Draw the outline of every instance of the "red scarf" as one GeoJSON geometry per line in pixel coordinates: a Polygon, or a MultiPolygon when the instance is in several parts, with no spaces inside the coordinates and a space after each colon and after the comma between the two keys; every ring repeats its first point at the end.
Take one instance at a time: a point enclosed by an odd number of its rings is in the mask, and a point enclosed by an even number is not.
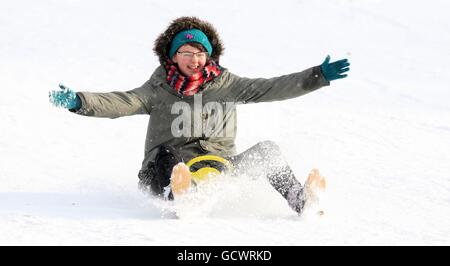
{"type": "Polygon", "coordinates": [[[167,73],[167,80],[170,86],[176,90],[180,94],[187,96],[191,96],[197,93],[202,90],[201,86],[211,80],[220,75],[221,71],[219,66],[211,59],[208,64],[199,72],[196,73],[189,77],[184,76],[179,70],[176,64],[170,61],[169,60],[165,66],[167,73]]]}

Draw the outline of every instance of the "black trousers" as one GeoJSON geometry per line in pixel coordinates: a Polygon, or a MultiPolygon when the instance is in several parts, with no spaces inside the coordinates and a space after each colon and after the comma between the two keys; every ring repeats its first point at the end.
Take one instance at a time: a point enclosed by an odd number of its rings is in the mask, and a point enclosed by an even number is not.
{"type": "MultiPolygon", "coordinates": [[[[233,175],[237,175],[244,174],[248,176],[266,176],[269,182],[287,201],[290,207],[298,213],[302,212],[305,202],[305,196],[304,189],[301,184],[295,177],[291,169],[283,158],[280,149],[276,143],[272,141],[264,141],[257,144],[237,155],[227,158],[233,166],[233,175]]],[[[154,162],[148,166],[148,170],[139,172],[140,183],[139,184],[142,189],[149,190],[154,194],[172,200],[173,196],[168,187],[170,184],[170,179],[172,168],[178,163],[182,161],[181,157],[173,147],[162,145],[159,149],[154,162]]]]}

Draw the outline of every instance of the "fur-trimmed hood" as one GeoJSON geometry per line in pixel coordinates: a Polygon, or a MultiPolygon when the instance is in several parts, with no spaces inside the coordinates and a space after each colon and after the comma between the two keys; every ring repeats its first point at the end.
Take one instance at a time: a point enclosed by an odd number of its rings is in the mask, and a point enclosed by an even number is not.
{"type": "Polygon", "coordinates": [[[223,45],[216,30],[209,22],[203,21],[196,17],[181,17],[172,21],[168,28],[156,39],[155,44],[153,50],[158,57],[161,65],[165,65],[168,59],[168,55],[170,48],[171,43],[176,34],[181,31],[195,28],[200,30],[205,33],[209,40],[213,48],[213,51],[211,55],[211,59],[218,63],[224,49],[223,45]]]}

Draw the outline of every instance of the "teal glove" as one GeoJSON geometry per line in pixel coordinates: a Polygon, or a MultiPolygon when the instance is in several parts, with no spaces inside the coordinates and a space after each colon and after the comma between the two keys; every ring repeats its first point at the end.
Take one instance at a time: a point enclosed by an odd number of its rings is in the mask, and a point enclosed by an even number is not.
{"type": "Polygon", "coordinates": [[[347,74],[343,74],[348,71],[349,71],[350,67],[349,69],[350,64],[347,59],[343,59],[335,62],[329,63],[330,59],[330,56],[328,55],[325,60],[320,66],[321,71],[326,80],[330,81],[347,77],[347,74]]]}
{"type": "Polygon", "coordinates": [[[69,109],[73,109],[77,110],[81,108],[81,100],[77,94],[73,91],[65,86],[61,83],[60,82],[59,87],[62,89],[59,91],[51,91],[49,94],[49,99],[52,104],[57,107],[61,107],[69,109]]]}

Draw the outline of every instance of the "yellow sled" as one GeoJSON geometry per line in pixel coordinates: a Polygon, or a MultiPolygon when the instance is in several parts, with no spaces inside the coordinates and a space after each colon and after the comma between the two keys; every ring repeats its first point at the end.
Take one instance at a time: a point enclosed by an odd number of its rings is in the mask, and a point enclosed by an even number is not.
{"type": "Polygon", "coordinates": [[[192,178],[196,182],[200,182],[205,180],[210,177],[221,174],[222,172],[231,170],[232,166],[229,161],[219,156],[213,155],[202,155],[204,156],[199,156],[192,159],[186,164],[189,168],[192,178]],[[197,170],[195,170],[194,166],[199,163],[202,163],[206,161],[209,166],[202,167],[197,170]],[[210,162],[215,162],[221,166],[212,167],[210,162]]]}
{"type": "Polygon", "coordinates": [[[192,159],[188,162],[186,164],[182,163],[177,164],[173,169],[171,177],[171,188],[174,195],[179,195],[184,193],[190,188],[192,181],[198,183],[206,180],[214,176],[219,175],[224,172],[229,171],[233,168],[229,161],[219,156],[213,155],[202,155],[204,156],[199,156],[192,159]]]}

